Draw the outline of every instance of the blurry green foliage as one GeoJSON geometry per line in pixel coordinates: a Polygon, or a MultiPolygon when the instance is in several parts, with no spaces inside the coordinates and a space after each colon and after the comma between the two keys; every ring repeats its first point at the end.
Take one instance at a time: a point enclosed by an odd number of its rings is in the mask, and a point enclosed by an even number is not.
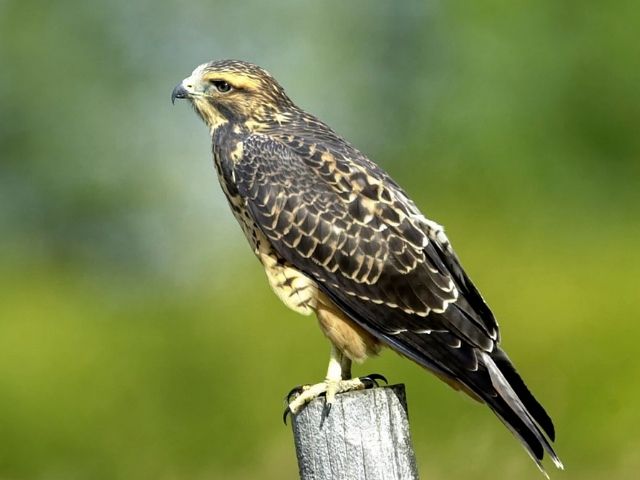
{"type": "MultiPolygon", "coordinates": [[[[640,99],[640,10],[629,0],[607,3],[569,1],[407,2],[373,1],[289,2],[135,1],[90,2],[0,1],[0,479],[267,479],[296,478],[291,432],[281,425],[282,396],[293,385],[322,377],[328,348],[313,320],[287,311],[269,290],[221,196],[211,164],[207,131],[185,105],[170,107],[170,89],[198,64],[215,58],[242,58],[269,68],[298,104],[319,115],[391,172],[429,216],[446,225],[460,256],[499,317],[507,350],[557,423],[558,449],[567,466],[566,479],[635,478],[640,467],[640,422],[635,403],[640,394],[636,339],[640,337],[639,253],[640,99]]],[[[388,351],[356,372],[381,371],[394,381],[407,383],[415,445],[424,479],[541,478],[518,444],[491,414],[388,351]]]]}

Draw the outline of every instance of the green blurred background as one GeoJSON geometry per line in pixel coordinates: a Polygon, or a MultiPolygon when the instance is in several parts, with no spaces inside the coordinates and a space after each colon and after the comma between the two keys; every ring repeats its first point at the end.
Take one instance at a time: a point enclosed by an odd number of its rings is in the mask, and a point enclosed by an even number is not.
{"type": "MultiPolygon", "coordinates": [[[[640,10],[635,2],[554,1],[404,2],[355,0],[347,2],[113,0],[106,2],[0,0],[0,479],[292,479],[298,476],[290,430],[282,425],[283,395],[295,384],[319,380],[324,374],[329,346],[313,320],[287,311],[274,296],[226,206],[214,174],[207,130],[186,104],[170,105],[170,90],[197,65],[211,59],[238,58],[256,62],[271,71],[297,103],[329,123],[388,170],[430,217],[445,225],[464,263],[501,321],[505,348],[558,424],[557,448],[568,469],[552,473],[553,479],[637,479],[640,466],[639,256],[640,96],[640,10]]],[[[416,453],[423,479],[542,479],[517,442],[491,413],[389,351],[355,371],[360,374],[378,371],[407,386],[416,453]]]]}

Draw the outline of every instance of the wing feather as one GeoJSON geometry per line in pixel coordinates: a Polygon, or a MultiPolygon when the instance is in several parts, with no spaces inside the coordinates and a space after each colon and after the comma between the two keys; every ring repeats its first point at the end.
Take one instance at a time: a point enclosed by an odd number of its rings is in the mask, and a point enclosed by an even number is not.
{"type": "Polygon", "coordinates": [[[398,186],[384,178],[386,174],[367,161],[352,163],[338,152],[316,149],[313,157],[301,156],[286,145],[262,135],[253,135],[244,142],[243,158],[233,166],[238,189],[245,200],[250,213],[282,257],[346,301],[368,301],[379,313],[381,307],[388,313],[372,321],[372,327],[383,332],[403,330],[448,330],[475,346],[489,351],[493,348],[495,324],[489,324],[465,301],[460,302],[460,292],[471,292],[468,279],[460,268],[451,270],[448,265],[458,266],[457,260],[449,255],[432,230],[430,222],[423,217],[398,186]],[[460,307],[453,309],[449,305],[459,303],[460,307]]]}

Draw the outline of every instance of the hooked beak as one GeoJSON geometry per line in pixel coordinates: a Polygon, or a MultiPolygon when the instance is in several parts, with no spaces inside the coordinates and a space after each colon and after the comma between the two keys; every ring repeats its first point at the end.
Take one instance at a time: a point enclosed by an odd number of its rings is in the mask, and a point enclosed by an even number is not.
{"type": "Polygon", "coordinates": [[[183,86],[183,83],[180,83],[174,88],[172,92],[171,97],[172,104],[174,104],[176,98],[181,99],[188,98],[189,94],[188,90],[183,86]]]}

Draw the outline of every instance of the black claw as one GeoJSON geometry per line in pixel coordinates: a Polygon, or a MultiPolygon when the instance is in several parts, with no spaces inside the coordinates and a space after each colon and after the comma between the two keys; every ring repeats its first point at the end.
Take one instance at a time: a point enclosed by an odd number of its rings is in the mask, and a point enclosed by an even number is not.
{"type": "Polygon", "coordinates": [[[370,388],[379,387],[378,381],[381,380],[388,384],[387,380],[382,374],[373,373],[362,377],[359,377],[360,381],[365,385],[365,388],[370,388]]]}
{"type": "Polygon", "coordinates": [[[383,374],[371,373],[373,374],[366,375],[373,380],[380,380],[384,381],[385,384],[388,384],[388,381],[385,376],[381,375],[383,374]]]}
{"type": "Polygon", "coordinates": [[[293,415],[289,405],[294,399],[304,391],[305,385],[297,385],[288,392],[284,399],[287,404],[287,406],[283,414],[282,418],[285,425],[287,425],[287,419],[289,415],[293,415]]]}
{"type": "Polygon", "coordinates": [[[303,385],[299,385],[291,389],[285,397],[285,402],[290,403],[294,394],[299,395],[303,390],[303,385]]]}
{"type": "Polygon", "coordinates": [[[364,385],[364,389],[368,389],[380,386],[379,385],[376,381],[370,378],[365,376],[366,377],[359,377],[359,379],[364,385]]]}
{"type": "Polygon", "coordinates": [[[291,410],[288,405],[283,413],[283,417],[282,418],[285,425],[287,425],[287,420],[288,416],[292,414],[291,410]]]}

